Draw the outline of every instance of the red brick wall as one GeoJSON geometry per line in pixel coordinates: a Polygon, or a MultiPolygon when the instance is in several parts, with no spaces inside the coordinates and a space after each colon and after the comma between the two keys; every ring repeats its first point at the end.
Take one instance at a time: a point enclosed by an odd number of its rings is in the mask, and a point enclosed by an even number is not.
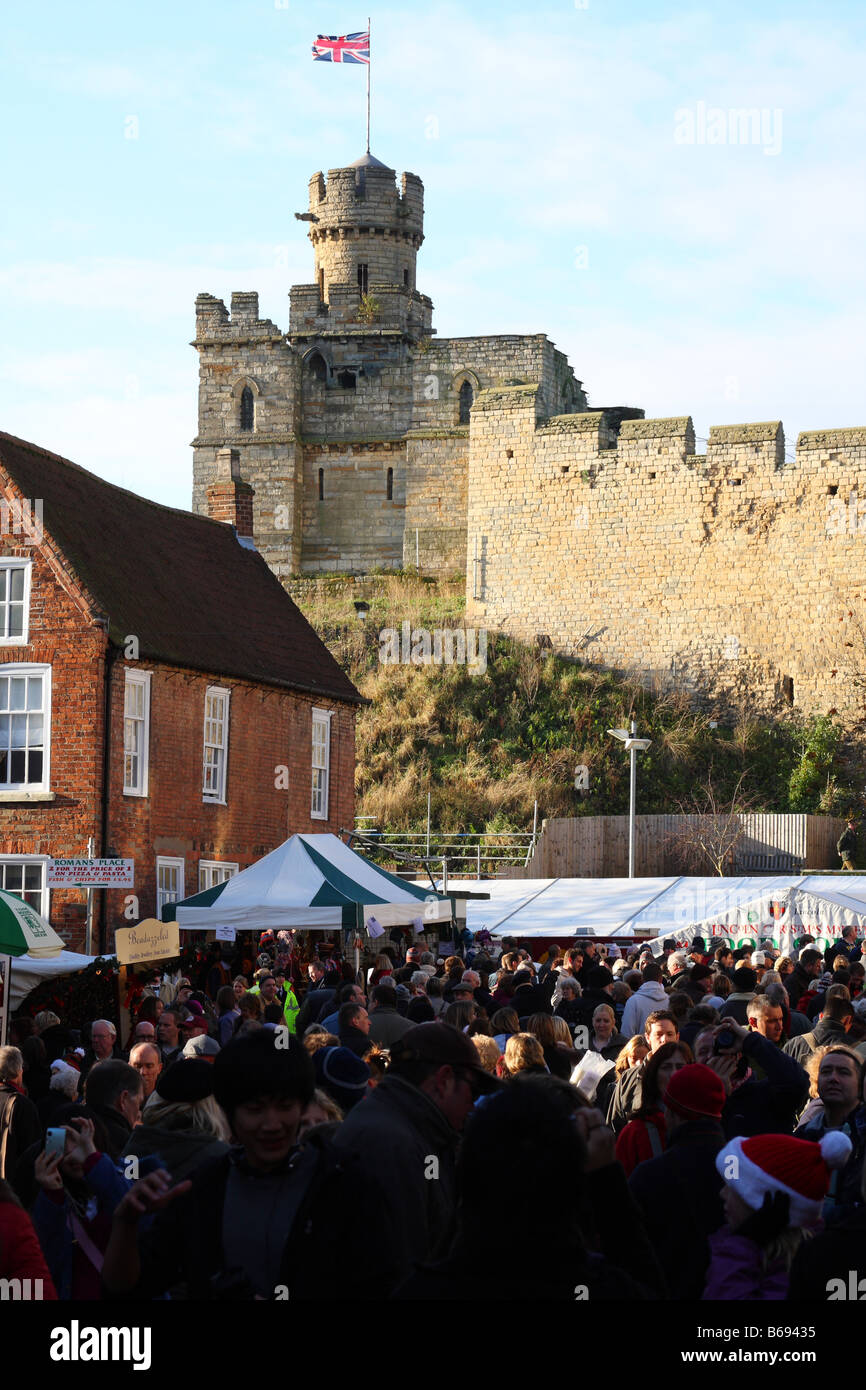
{"type": "MultiPolygon", "coordinates": [[[[96,926],[100,926],[100,898],[105,897],[105,950],[113,950],[113,927],[156,914],[156,855],[184,858],[187,894],[198,891],[198,859],[235,861],[243,869],[298,831],[335,833],[354,824],[354,706],[146,661],[127,663],[119,653],[111,665],[111,716],[110,811],[106,844],[101,843],[102,763],[106,635],[88,616],[86,606],[59,582],[39,549],[4,545],[0,553],[33,559],[29,646],[0,646],[0,664],[19,662],[49,663],[52,669],[50,802],[0,802],[0,855],[78,856],[86,854],[88,838],[93,835],[97,856],[109,849],[135,861],[137,912],[131,919],[124,916],[125,891],[108,890],[96,892],[96,926]],[[148,798],[123,796],[123,715],[126,666],[151,671],[148,798]],[[226,806],[204,803],[202,796],[204,696],[209,684],[231,689],[226,806]],[[312,738],[312,707],[332,709],[328,821],[310,819],[312,738]],[[289,789],[274,787],[277,766],[289,767],[289,789]]],[[[83,950],[85,942],[85,895],[83,890],[51,890],[49,915],[53,926],[72,949],[83,950]]]]}
{"type": "MultiPolygon", "coordinates": [[[[104,631],[89,620],[82,605],[61,585],[41,551],[35,547],[2,544],[3,556],[22,556],[32,560],[29,643],[26,647],[0,645],[0,663],[49,663],[52,668],[50,758],[50,788],[54,795],[54,802],[0,801],[0,855],[72,857],[86,854],[88,839],[92,835],[99,853],[104,656],[107,643],[104,631]]],[[[57,931],[74,949],[84,946],[84,893],[79,890],[54,890],[51,895],[51,921],[57,931]]]]}
{"type": "MultiPolygon", "coordinates": [[[[354,707],[228,678],[209,676],[157,663],[116,661],[112,671],[112,733],[110,843],[122,856],[136,859],[136,892],[141,918],[156,914],[156,857],[161,854],[185,860],[185,895],[197,892],[199,859],[234,862],[243,869],[297,832],[335,832],[354,823],[354,707]],[[123,796],[122,731],[125,667],[152,671],[150,706],[149,797],[123,796]],[[203,730],[205,691],[210,684],[230,689],[226,806],[204,802],[202,794],[203,730]],[[328,821],[310,819],[312,763],[312,707],[332,709],[328,821]],[[288,789],[275,787],[278,767],[288,766],[288,789]]],[[[113,890],[105,892],[108,928],[126,924],[123,914],[124,892],[113,890]]],[[[106,948],[114,943],[110,930],[106,948]]]]}

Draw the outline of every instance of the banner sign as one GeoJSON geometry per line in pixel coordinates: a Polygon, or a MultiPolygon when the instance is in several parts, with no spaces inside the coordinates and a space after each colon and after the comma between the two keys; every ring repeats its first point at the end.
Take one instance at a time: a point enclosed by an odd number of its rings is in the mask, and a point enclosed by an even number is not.
{"type": "Polygon", "coordinates": [[[71,887],[134,888],[134,859],[93,858],[80,857],[65,859],[50,859],[47,868],[47,884],[49,888],[71,887]]]}
{"type": "Polygon", "coordinates": [[[180,956],[179,928],[176,922],[163,923],[155,919],[146,919],[134,926],[115,929],[115,946],[118,962],[123,965],[131,965],[180,956]]]}
{"type": "Polygon", "coordinates": [[[214,935],[215,940],[230,942],[234,942],[236,938],[236,928],[228,925],[220,925],[215,928],[214,935]]]}

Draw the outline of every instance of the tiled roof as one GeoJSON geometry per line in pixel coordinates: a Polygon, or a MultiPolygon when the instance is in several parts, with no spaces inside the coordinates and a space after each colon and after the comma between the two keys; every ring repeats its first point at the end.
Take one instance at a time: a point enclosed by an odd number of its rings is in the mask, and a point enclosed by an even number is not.
{"type": "Polygon", "coordinates": [[[107,482],[66,459],[0,431],[0,463],[27,500],[43,499],[43,524],[76,577],[102,607],[112,643],[121,647],[130,634],[138,637],[140,656],[220,675],[238,677],[360,704],[361,696],[263,560],[254,550],[241,546],[231,526],[155,503],[107,482]]]}

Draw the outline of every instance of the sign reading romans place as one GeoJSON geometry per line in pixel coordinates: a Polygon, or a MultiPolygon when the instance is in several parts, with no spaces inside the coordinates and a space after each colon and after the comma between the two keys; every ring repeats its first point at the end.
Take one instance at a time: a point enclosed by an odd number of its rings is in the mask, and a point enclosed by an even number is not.
{"type": "Polygon", "coordinates": [[[176,922],[163,923],[155,919],[146,919],[134,926],[115,929],[115,946],[118,962],[124,966],[180,956],[179,928],[176,922]]]}
{"type": "Polygon", "coordinates": [[[93,858],[81,857],[66,859],[49,859],[47,874],[47,886],[51,888],[70,887],[134,888],[134,859],[93,858]]]}

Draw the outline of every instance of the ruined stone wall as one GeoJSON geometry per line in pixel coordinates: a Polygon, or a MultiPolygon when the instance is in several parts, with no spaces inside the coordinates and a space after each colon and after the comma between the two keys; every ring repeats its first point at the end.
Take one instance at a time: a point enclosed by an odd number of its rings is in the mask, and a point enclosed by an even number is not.
{"type": "Polygon", "coordinates": [[[712,428],[705,456],[697,456],[691,419],[635,420],[612,422],[600,412],[546,419],[535,387],[517,387],[478,395],[470,431],[468,518],[467,620],[531,639],[546,633],[556,648],[600,665],[641,673],[665,686],[712,692],[720,708],[743,700],[815,711],[850,709],[860,699],[854,682],[866,653],[855,626],[866,586],[859,497],[866,499],[866,428],[801,434],[794,462],[785,463],[783,427],[777,422],[712,428]]]}

